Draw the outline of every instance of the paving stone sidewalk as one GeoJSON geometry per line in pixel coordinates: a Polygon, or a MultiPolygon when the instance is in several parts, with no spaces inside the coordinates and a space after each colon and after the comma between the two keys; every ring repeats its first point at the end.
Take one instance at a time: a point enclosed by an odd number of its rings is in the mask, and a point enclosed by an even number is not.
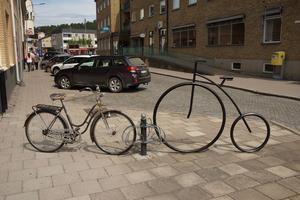
{"type": "MultiPolygon", "coordinates": [[[[48,154],[37,152],[29,145],[25,136],[23,125],[27,114],[31,112],[31,106],[38,103],[52,103],[49,98],[50,93],[62,91],[53,87],[53,79],[43,72],[37,71],[25,74],[26,87],[16,87],[12,96],[9,110],[0,121],[0,200],[28,200],[57,200],[61,199],[78,200],[132,200],[136,199],[151,200],[183,200],[187,199],[242,200],[256,200],[281,199],[300,200],[300,137],[276,126],[272,126],[272,135],[269,143],[261,152],[250,154],[237,152],[231,144],[226,131],[217,143],[208,151],[200,153],[186,154],[175,153],[162,145],[150,145],[150,151],[147,157],[142,157],[134,150],[127,155],[119,156],[109,156],[104,154],[91,143],[87,133],[83,138],[87,142],[80,145],[71,145],[55,153],[48,154]]],[[[77,101],[67,101],[69,112],[77,123],[81,120],[85,113],[82,109],[89,107],[77,101]]],[[[113,107],[122,110],[137,122],[143,110],[128,109],[114,105],[113,107]]],[[[67,90],[67,98],[85,98],[86,93],[79,93],[75,90],[67,90]]],[[[185,124],[172,125],[169,131],[175,132],[185,124]]]]}

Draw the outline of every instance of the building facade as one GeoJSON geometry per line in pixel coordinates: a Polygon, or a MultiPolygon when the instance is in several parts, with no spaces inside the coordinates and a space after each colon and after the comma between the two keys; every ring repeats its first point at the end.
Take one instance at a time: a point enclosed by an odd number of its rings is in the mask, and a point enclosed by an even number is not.
{"type": "Polygon", "coordinates": [[[48,49],[52,48],[51,37],[52,36],[47,36],[49,37],[44,37],[39,39],[37,43],[37,46],[38,48],[43,50],[44,49],[48,49]]]}
{"type": "Polygon", "coordinates": [[[90,52],[94,52],[97,47],[97,41],[96,32],[95,30],[67,29],[63,29],[61,33],[52,34],[51,39],[52,46],[56,51],[63,52],[67,52],[71,51],[75,54],[85,54],[90,52]]]}
{"type": "Polygon", "coordinates": [[[96,0],[97,25],[97,29],[98,45],[97,53],[101,55],[120,54],[120,50],[124,47],[129,47],[130,19],[130,0],[96,0]]]}
{"type": "Polygon", "coordinates": [[[26,10],[25,9],[25,2],[21,0],[0,0],[0,113],[3,113],[7,108],[10,97],[15,85],[22,82],[23,63],[24,59],[24,22],[26,10]]]}
{"type": "Polygon", "coordinates": [[[283,68],[284,78],[294,80],[300,80],[300,11],[300,1],[296,0],[267,0],[263,1],[259,0],[244,1],[236,0],[222,0],[218,1],[208,0],[131,0],[131,47],[144,47],[143,50],[153,52],[167,52],[174,55],[189,55],[208,59],[213,65],[227,70],[231,70],[241,73],[257,75],[267,77],[272,77],[276,68],[271,65],[271,57],[273,52],[284,51],[286,55],[286,59],[283,68]]]}

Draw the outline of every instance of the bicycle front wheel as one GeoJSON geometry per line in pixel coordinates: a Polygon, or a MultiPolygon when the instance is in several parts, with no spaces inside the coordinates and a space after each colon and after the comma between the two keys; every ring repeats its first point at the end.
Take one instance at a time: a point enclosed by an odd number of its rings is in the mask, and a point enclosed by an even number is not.
{"type": "Polygon", "coordinates": [[[53,112],[42,110],[37,111],[30,114],[25,123],[25,130],[26,136],[29,142],[33,147],[39,151],[44,152],[54,152],[61,148],[65,144],[61,138],[64,131],[68,129],[68,125],[62,117],[53,112]]]}
{"type": "Polygon", "coordinates": [[[96,117],[93,122],[91,126],[91,136],[93,141],[97,146],[99,148],[103,151],[108,154],[117,155],[123,154],[127,152],[133,146],[136,139],[136,131],[135,126],[131,119],[126,115],[120,111],[110,110],[111,111],[106,111],[96,117]]]}
{"type": "Polygon", "coordinates": [[[262,116],[258,114],[254,113],[247,113],[238,117],[233,123],[231,128],[230,133],[231,140],[234,146],[241,151],[250,153],[252,152],[256,152],[262,149],[267,143],[269,139],[270,135],[270,128],[269,124],[266,119],[262,116]]]}
{"type": "Polygon", "coordinates": [[[163,139],[164,144],[176,151],[184,153],[198,152],[206,149],[216,142],[223,130],[225,125],[225,110],[224,105],[220,98],[213,90],[206,86],[190,82],[175,85],[164,92],[156,103],[153,114],[153,118],[154,124],[160,127],[165,132],[165,136],[163,139]]]}

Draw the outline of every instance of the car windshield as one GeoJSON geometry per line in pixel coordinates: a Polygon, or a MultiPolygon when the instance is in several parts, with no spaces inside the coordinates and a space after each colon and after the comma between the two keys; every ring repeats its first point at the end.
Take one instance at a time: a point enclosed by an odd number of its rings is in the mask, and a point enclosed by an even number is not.
{"type": "Polygon", "coordinates": [[[146,65],[143,60],[137,57],[133,57],[135,58],[130,58],[128,59],[130,63],[130,65],[137,66],[145,66],[146,65]]]}

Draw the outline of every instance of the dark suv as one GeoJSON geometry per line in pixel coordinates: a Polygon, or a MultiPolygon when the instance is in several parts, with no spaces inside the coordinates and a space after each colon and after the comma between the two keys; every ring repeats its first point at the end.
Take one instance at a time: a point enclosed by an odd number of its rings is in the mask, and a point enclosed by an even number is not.
{"type": "Polygon", "coordinates": [[[84,86],[91,86],[98,85],[102,86],[107,87],[113,92],[120,92],[124,88],[137,88],[141,84],[148,84],[151,80],[151,76],[148,68],[144,62],[140,58],[136,57],[122,56],[93,56],[87,60],[77,65],[73,68],[68,69],[64,69],[58,72],[55,76],[55,82],[59,87],[64,89],[68,89],[75,85],[84,86]]]}

